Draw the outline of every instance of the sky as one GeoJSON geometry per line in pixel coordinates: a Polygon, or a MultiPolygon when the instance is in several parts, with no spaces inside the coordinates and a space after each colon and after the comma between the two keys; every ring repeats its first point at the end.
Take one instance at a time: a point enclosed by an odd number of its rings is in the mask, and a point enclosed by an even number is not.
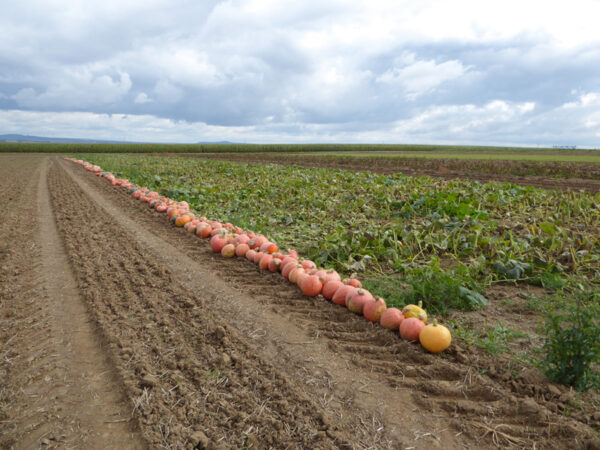
{"type": "Polygon", "coordinates": [[[182,143],[220,141],[267,143],[374,143],[455,144],[600,147],[600,0],[572,0],[568,2],[528,1],[332,0],[277,1],[273,0],[111,0],[76,2],[69,0],[2,0],[0,44],[0,134],[18,133],[39,136],[182,143]]]}

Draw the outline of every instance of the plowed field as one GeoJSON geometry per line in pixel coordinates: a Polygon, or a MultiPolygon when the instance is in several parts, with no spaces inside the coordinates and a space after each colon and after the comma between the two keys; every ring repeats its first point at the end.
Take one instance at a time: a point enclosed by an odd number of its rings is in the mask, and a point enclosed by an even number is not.
{"type": "Polygon", "coordinates": [[[265,273],[244,260],[228,260],[214,255],[205,242],[168,224],[164,217],[109,184],[59,157],[0,155],[0,192],[4,213],[0,228],[0,447],[143,448],[302,448],[492,448],[496,447],[581,448],[597,446],[600,414],[582,410],[579,414],[561,414],[573,395],[527,372],[510,379],[496,379],[480,372],[467,353],[454,350],[438,357],[320,298],[308,298],[276,274],[265,273]]]}

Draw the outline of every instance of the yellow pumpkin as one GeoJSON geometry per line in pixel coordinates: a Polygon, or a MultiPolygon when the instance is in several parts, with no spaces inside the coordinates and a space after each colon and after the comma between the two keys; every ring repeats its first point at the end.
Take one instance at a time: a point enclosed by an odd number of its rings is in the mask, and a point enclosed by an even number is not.
{"type": "Polygon", "coordinates": [[[405,306],[402,310],[403,315],[406,319],[411,318],[417,318],[427,324],[427,315],[426,311],[422,307],[422,302],[419,300],[418,305],[410,304],[405,306]]]}
{"type": "Polygon", "coordinates": [[[447,349],[450,345],[452,340],[450,331],[444,326],[437,323],[437,320],[434,319],[433,323],[425,326],[421,331],[419,335],[419,340],[422,346],[431,353],[440,353],[447,349]]]}

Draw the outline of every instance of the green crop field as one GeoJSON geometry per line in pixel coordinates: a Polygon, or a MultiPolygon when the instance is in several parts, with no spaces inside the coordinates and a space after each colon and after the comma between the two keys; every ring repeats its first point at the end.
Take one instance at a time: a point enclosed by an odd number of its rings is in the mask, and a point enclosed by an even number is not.
{"type": "Polygon", "coordinates": [[[546,148],[438,145],[380,144],[230,144],[148,144],[124,143],[38,143],[15,142],[0,142],[0,152],[70,153],[78,152],[89,153],[259,153],[305,153],[334,154],[345,153],[349,155],[356,154],[374,155],[378,153],[394,153],[414,156],[435,155],[445,155],[440,157],[467,157],[471,155],[477,158],[486,156],[493,158],[497,156],[501,159],[507,156],[516,155],[528,155],[545,156],[552,160],[559,160],[575,155],[596,158],[600,156],[600,152],[593,150],[570,150],[546,148]]]}

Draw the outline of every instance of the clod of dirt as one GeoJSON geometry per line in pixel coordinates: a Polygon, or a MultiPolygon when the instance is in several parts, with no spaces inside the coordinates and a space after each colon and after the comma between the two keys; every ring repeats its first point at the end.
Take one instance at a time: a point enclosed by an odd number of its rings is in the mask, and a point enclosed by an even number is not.
{"type": "Polygon", "coordinates": [[[518,410],[520,415],[531,417],[539,418],[539,419],[543,418],[543,414],[542,407],[536,403],[533,399],[529,398],[525,398],[520,401],[518,410]]]}
{"type": "Polygon", "coordinates": [[[151,388],[157,385],[158,384],[158,380],[152,375],[148,374],[142,378],[140,382],[140,386],[143,388],[151,388]]]}
{"type": "Polygon", "coordinates": [[[223,353],[221,357],[221,362],[222,360],[223,365],[230,365],[231,363],[231,359],[229,355],[225,353],[223,353]]]}
{"type": "Polygon", "coordinates": [[[585,449],[588,450],[600,450],[600,438],[595,438],[597,439],[590,439],[585,442],[585,449]]]}
{"type": "Polygon", "coordinates": [[[547,387],[547,391],[554,397],[559,397],[561,394],[561,392],[559,388],[554,385],[550,384],[547,387]]]}
{"type": "Polygon", "coordinates": [[[190,435],[190,439],[195,446],[194,448],[197,449],[201,450],[208,449],[208,447],[210,443],[209,438],[201,431],[196,431],[190,435]]]}

